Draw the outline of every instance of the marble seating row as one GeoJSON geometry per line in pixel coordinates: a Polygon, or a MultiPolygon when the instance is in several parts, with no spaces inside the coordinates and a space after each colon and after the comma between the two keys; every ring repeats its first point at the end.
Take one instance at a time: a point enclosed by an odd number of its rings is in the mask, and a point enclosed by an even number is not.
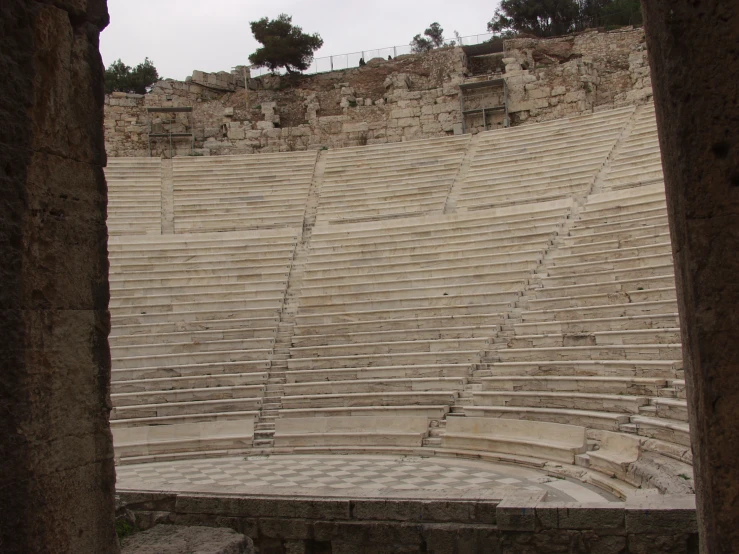
{"type": "Polygon", "coordinates": [[[601,168],[632,113],[632,108],[609,111],[569,120],[565,119],[545,124],[493,131],[480,135],[479,142],[464,180],[457,206],[473,209],[492,206],[517,205],[569,197],[587,192],[597,173],[601,168]]]}
{"type": "Polygon", "coordinates": [[[470,403],[451,411],[467,416],[538,421],[582,426],[588,430],[588,436],[607,450],[622,450],[625,454],[588,454],[578,458],[577,463],[614,475],[636,486],[646,484],[649,478],[627,474],[625,465],[635,463],[642,450],[657,466],[680,467],[689,475],[689,457],[683,447],[690,443],[681,366],[682,352],[675,296],[674,277],[666,220],[643,226],[642,208],[664,210],[664,193],[659,184],[590,196],[581,214],[571,225],[568,235],[561,238],[538,276],[540,287],[530,287],[521,301],[520,318],[502,327],[503,332],[473,373],[470,403]],[[598,240],[591,240],[593,228],[598,229],[598,240]],[[633,244],[645,237],[658,239],[633,244]]]}
{"type": "MultiPolygon", "coordinates": [[[[214,430],[214,447],[219,443],[218,427],[202,426],[209,422],[226,422],[258,416],[266,389],[277,328],[296,242],[296,230],[286,229],[214,234],[179,234],[154,237],[123,237],[110,240],[112,330],[110,339],[112,363],[112,427],[118,431],[141,428],[136,432],[145,434],[148,427],[165,427],[194,424],[205,433],[209,429],[214,430]]],[[[208,442],[204,433],[198,440],[208,442]]]]}
{"type": "Polygon", "coordinates": [[[222,455],[247,450],[252,446],[254,430],[253,418],[242,418],[234,420],[133,427],[127,428],[113,427],[113,436],[116,458],[124,462],[141,462],[149,460],[161,460],[184,451],[192,452],[219,451],[222,455]]]}
{"type": "Polygon", "coordinates": [[[162,229],[162,179],[161,160],[157,158],[109,158],[105,170],[108,192],[108,215],[107,224],[109,235],[138,234],[160,234],[162,229]]]}
{"type": "Polygon", "coordinates": [[[290,447],[297,451],[311,450],[316,451],[345,447],[421,447],[428,428],[428,418],[421,416],[389,416],[375,415],[360,417],[343,416],[300,418],[280,418],[275,423],[275,447],[290,447]]]}
{"type": "Polygon", "coordinates": [[[402,149],[392,144],[374,145],[363,147],[331,150],[327,153],[317,217],[319,223],[336,222],[347,223],[359,221],[411,216],[426,212],[441,211],[469,144],[469,135],[451,138],[422,140],[405,142],[402,149]]]}
{"type": "Polygon", "coordinates": [[[447,216],[430,216],[406,219],[403,223],[373,222],[343,227],[316,226],[304,276],[282,400],[283,410],[296,409],[413,404],[437,405],[445,401],[451,404],[464,386],[471,364],[478,362],[502,318],[523,289],[559,225],[563,222],[572,203],[563,202],[534,206],[531,210],[507,209],[447,216]],[[531,235],[530,220],[539,220],[540,227],[531,235]],[[484,269],[467,273],[464,269],[478,265],[484,269]],[[497,240],[501,248],[491,249],[490,242],[497,240]]]}
{"type": "Polygon", "coordinates": [[[662,182],[663,176],[654,107],[653,102],[638,108],[634,120],[634,125],[619,151],[608,169],[603,181],[603,190],[623,190],[662,182]]]}
{"type": "Polygon", "coordinates": [[[301,226],[316,161],[316,151],[275,154],[194,158],[174,158],[173,169],[175,227],[177,233],[239,230],[278,227],[301,226]]]}
{"type": "Polygon", "coordinates": [[[443,448],[455,451],[486,451],[524,456],[572,464],[576,455],[587,452],[586,431],[584,427],[543,422],[519,421],[508,419],[495,419],[483,417],[449,417],[441,444],[443,448]]]}

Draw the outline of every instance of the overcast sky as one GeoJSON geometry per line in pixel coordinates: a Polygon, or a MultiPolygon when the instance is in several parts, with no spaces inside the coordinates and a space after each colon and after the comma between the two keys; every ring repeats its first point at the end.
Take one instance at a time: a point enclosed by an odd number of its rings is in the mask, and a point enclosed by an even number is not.
{"type": "Polygon", "coordinates": [[[452,39],[454,29],[465,35],[484,33],[497,5],[497,1],[466,0],[462,2],[446,0],[375,0],[371,1],[341,0],[182,0],[108,0],[111,23],[101,34],[101,51],[106,67],[118,58],[132,67],[148,57],[153,61],[161,76],[182,80],[196,69],[206,71],[228,71],[235,65],[248,65],[248,57],[258,46],[249,29],[249,22],[265,16],[272,18],[283,12],[293,16],[293,22],[309,33],[319,32],[325,42],[317,57],[408,43],[415,34],[420,33],[433,21],[438,21],[444,29],[445,38],[452,39]]]}

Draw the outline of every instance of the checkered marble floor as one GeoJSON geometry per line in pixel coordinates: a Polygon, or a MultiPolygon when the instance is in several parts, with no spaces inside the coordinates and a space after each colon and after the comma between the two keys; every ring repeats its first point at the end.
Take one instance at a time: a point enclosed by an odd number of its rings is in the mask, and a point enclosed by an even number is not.
{"type": "Polygon", "coordinates": [[[515,490],[546,491],[548,501],[579,502],[617,502],[615,497],[592,486],[574,480],[554,478],[533,469],[469,460],[399,456],[317,455],[274,455],[272,456],[232,457],[119,466],[117,470],[118,482],[117,487],[121,490],[153,490],[160,491],[292,494],[324,491],[332,496],[350,495],[359,492],[403,491],[407,492],[422,491],[433,496],[434,491],[442,495],[452,492],[491,489],[498,491],[515,490]]]}

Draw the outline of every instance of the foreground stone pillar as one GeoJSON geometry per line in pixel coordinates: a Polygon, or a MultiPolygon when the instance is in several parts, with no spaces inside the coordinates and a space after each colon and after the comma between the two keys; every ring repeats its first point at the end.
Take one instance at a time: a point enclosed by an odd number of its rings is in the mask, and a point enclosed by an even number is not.
{"type": "Polygon", "coordinates": [[[103,142],[103,67],[98,51],[98,33],[108,22],[106,0],[1,0],[0,15],[0,551],[4,553],[110,553],[118,550],[114,527],[114,473],[112,443],[108,424],[110,370],[107,259],[105,215],[107,196],[102,168],[105,158],[103,142]]]}
{"type": "Polygon", "coordinates": [[[723,0],[646,0],[642,1],[664,169],[682,329],[702,550],[709,553],[736,552],[739,547],[739,2],[723,0]]]}

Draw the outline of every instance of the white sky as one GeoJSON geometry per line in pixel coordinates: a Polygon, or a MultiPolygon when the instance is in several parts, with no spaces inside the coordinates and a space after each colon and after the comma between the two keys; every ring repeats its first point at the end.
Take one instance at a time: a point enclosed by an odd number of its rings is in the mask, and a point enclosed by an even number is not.
{"type": "Polygon", "coordinates": [[[196,69],[206,71],[230,71],[232,66],[249,64],[248,57],[258,46],[250,31],[249,22],[266,16],[272,18],[283,12],[293,16],[293,23],[301,26],[306,33],[318,32],[324,40],[324,47],[316,53],[316,57],[340,54],[388,46],[408,44],[414,35],[422,32],[433,20],[441,23],[446,39],[453,39],[453,31],[457,30],[464,36],[486,32],[486,24],[493,16],[498,1],[467,0],[460,2],[445,0],[375,0],[358,2],[354,0],[284,0],[280,2],[265,0],[108,0],[111,23],[101,34],[101,50],[105,66],[119,58],[128,65],[135,66],[148,56],[158,69],[160,76],[182,80],[196,69]]]}

